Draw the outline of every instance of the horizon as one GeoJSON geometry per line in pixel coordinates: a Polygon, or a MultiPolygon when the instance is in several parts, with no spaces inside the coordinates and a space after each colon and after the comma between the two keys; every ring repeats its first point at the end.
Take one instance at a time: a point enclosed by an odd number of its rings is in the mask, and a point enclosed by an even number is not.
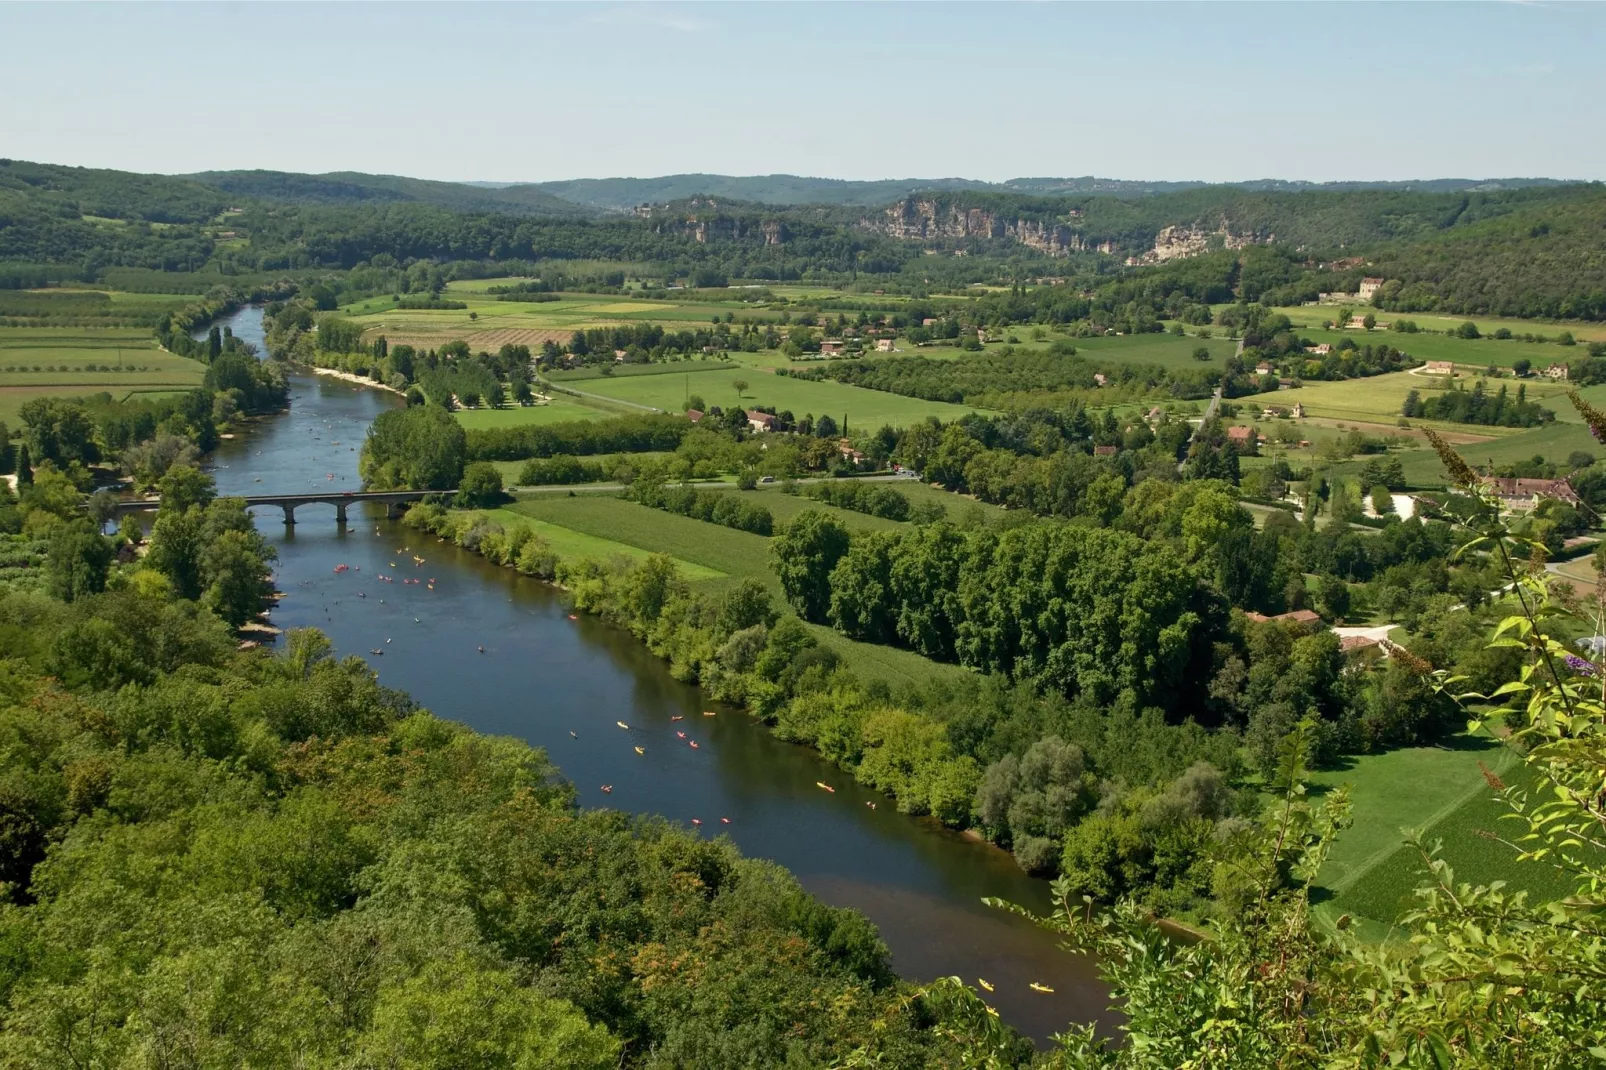
{"type": "Polygon", "coordinates": [[[947,175],[994,183],[1030,176],[1144,176],[1121,181],[1226,184],[1260,181],[1413,182],[1425,175],[1557,175],[1564,181],[1606,180],[1606,147],[1587,137],[1594,100],[1606,99],[1606,78],[1593,57],[1606,35],[1606,6],[1525,4],[808,5],[804,4],[12,4],[0,8],[0,29],[29,45],[0,71],[1,149],[7,157],[156,174],[255,169],[314,174],[347,171],[448,181],[530,184],[586,177],[785,174],[880,182],[888,175],[947,175]],[[486,41],[515,43],[517,62],[489,61],[486,41]],[[167,62],[176,41],[200,42],[186,62],[167,62]],[[60,91],[62,69],[74,71],[71,91],[60,91]]]}

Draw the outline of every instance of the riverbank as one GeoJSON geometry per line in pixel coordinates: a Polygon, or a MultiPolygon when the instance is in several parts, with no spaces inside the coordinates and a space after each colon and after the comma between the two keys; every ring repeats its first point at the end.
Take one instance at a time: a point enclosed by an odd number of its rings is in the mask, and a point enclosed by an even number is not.
{"type": "Polygon", "coordinates": [[[368,377],[340,370],[313,365],[296,365],[305,369],[316,375],[339,380],[360,386],[388,392],[398,396],[405,396],[404,392],[388,385],[374,380],[368,377]]]}

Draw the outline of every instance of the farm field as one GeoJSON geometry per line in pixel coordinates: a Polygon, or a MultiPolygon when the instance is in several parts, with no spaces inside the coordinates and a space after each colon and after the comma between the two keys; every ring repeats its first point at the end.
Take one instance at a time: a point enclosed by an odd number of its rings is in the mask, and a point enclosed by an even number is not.
{"type": "Polygon", "coordinates": [[[581,420],[604,419],[618,414],[599,405],[586,404],[579,400],[560,394],[555,394],[549,403],[525,406],[511,405],[498,409],[456,410],[454,416],[467,429],[483,429],[545,424],[581,420]]]}
{"type": "MultiPolygon", "coordinates": [[[[1138,335],[1067,339],[1076,347],[1078,355],[1093,361],[1159,365],[1170,370],[1179,370],[1224,367],[1227,358],[1236,351],[1237,342],[1221,337],[1202,339],[1192,336],[1179,337],[1167,334],[1144,334],[1138,335]],[[1201,346],[1211,351],[1211,361],[1196,361],[1191,354],[1201,346]]],[[[1024,343],[1016,348],[1047,348],[1051,342],[1035,345],[1024,343]]]]}
{"type": "MultiPolygon", "coordinates": [[[[792,411],[796,416],[832,414],[839,422],[846,416],[850,430],[878,427],[885,424],[902,427],[934,415],[947,422],[975,410],[970,407],[934,402],[828,381],[813,381],[736,368],[697,374],[690,389],[710,405],[755,407],[761,405],[792,411]],[[748,384],[744,393],[738,396],[734,382],[740,378],[748,384]]],[[[688,386],[683,377],[674,375],[599,378],[587,383],[585,388],[593,393],[675,412],[683,410],[688,386]]]]}
{"type": "Polygon", "coordinates": [[[1564,895],[1571,889],[1539,866],[1512,866],[1512,849],[1487,838],[1488,833],[1510,838],[1518,827],[1499,819],[1508,810],[1484,777],[1484,768],[1506,782],[1521,786],[1530,782],[1529,774],[1511,752],[1489,741],[1457,735],[1441,747],[1414,747],[1355,758],[1348,768],[1315,773],[1311,780],[1316,791],[1351,784],[1353,826],[1340,833],[1318,883],[1329,896],[1319,908],[1331,918],[1346,913],[1363,918],[1362,933],[1372,939],[1385,937],[1391,924],[1414,904],[1413,889],[1420,883],[1425,865],[1417,850],[1404,842],[1404,829],[1422,829],[1426,844],[1441,841],[1441,855],[1455,870],[1456,880],[1480,885],[1503,879],[1516,889],[1546,898],[1564,895]]]}
{"type": "Polygon", "coordinates": [[[201,363],[160,350],[148,329],[140,328],[100,328],[14,327],[0,329],[0,419],[14,426],[19,408],[31,398],[46,396],[76,397],[106,392],[120,399],[132,392],[167,392],[199,386],[206,370],[201,363]]]}
{"type": "MultiPolygon", "coordinates": [[[[507,519],[530,518],[609,541],[626,543],[642,552],[663,552],[723,575],[711,578],[687,574],[687,578],[716,591],[736,580],[754,578],[763,581],[781,606],[780,586],[769,566],[768,538],[653,509],[605,493],[592,494],[531,496],[496,512],[509,514],[507,519]]],[[[835,650],[850,667],[867,679],[884,679],[890,682],[917,682],[945,674],[963,674],[966,670],[933,662],[907,651],[851,641],[824,626],[809,626],[821,643],[835,650]]],[[[857,514],[834,511],[845,517],[874,520],[857,514]]]]}
{"type": "MultiPolygon", "coordinates": [[[[1606,324],[1577,321],[1553,322],[1475,315],[1469,316],[1442,315],[1433,313],[1397,313],[1370,309],[1380,321],[1410,320],[1425,330],[1439,331],[1438,339],[1472,345],[1486,344],[1491,347],[1529,345],[1548,353],[1569,353],[1577,350],[1552,343],[1523,343],[1512,340],[1501,341],[1453,339],[1442,333],[1469,321],[1476,324],[1481,334],[1488,335],[1503,327],[1516,335],[1531,334],[1554,338],[1565,331],[1571,332],[1579,342],[1606,340],[1606,324]]],[[[1338,313],[1340,305],[1279,307],[1273,310],[1288,316],[1292,324],[1319,327],[1323,321],[1333,319],[1338,313]]],[[[1382,331],[1372,333],[1388,338],[1420,339],[1424,336],[1382,331]]],[[[1362,332],[1332,332],[1358,337],[1362,332]]],[[[1351,307],[1361,315],[1366,311],[1357,305],[1351,307]]],[[[1228,306],[1212,306],[1217,311],[1228,306]]],[[[1518,353],[1511,360],[1526,355],[1518,353]]]]}
{"type": "MultiPolygon", "coordinates": [[[[510,508],[480,511],[481,516],[504,525],[521,524],[526,525],[546,539],[556,553],[566,556],[588,556],[607,558],[618,554],[642,561],[655,551],[544,521],[510,508]]],[[[695,582],[722,579],[726,574],[717,569],[674,556],[674,561],[688,580],[695,582]]]]}
{"type": "MultiPolygon", "coordinates": [[[[1338,381],[1308,381],[1301,387],[1271,395],[1255,395],[1255,400],[1265,397],[1284,407],[1300,401],[1309,417],[1364,421],[1393,425],[1399,420],[1403,403],[1412,389],[1425,398],[1444,391],[1443,377],[1409,372],[1394,372],[1371,377],[1338,381]]],[[[1558,419],[1573,411],[1566,399],[1566,385],[1548,380],[1503,378],[1485,381],[1485,391],[1492,395],[1504,386],[1512,396],[1523,385],[1528,400],[1542,403],[1556,411],[1558,419]]],[[[1497,437],[1514,433],[1516,429],[1413,420],[1412,424],[1497,437]]],[[[1461,374],[1454,382],[1459,389],[1471,390],[1477,377],[1461,374]]]]}

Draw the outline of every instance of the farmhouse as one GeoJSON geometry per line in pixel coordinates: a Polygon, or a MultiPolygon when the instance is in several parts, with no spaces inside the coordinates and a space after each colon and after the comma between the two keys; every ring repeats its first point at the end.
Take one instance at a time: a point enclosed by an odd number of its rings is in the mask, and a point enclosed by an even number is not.
{"type": "Polygon", "coordinates": [[[1542,499],[1552,498],[1577,506],[1581,500],[1566,479],[1497,478],[1485,477],[1482,482],[1491,489],[1501,503],[1511,509],[1526,511],[1536,508],[1542,499]]]}
{"type": "Polygon", "coordinates": [[[1546,368],[1543,374],[1548,378],[1560,381],[1567,381],[1569,377],[1569,369],[1567,365],[1561,364],[1552,364],[1546,368]]]}
{"type": "Polygon", "coordinates": [[[1272,374],[1274,370],[1273,366],[1268,362],[1263,361],[1256,365],[1256,373],[1261,376],[1272,374]]]}
{"type": "Polygon", "coordinates": [[[1095,373],[1093,377],[1095,382],[1096,386],[1101,387],[1107,385],[1107,376],[1103,373],[1095,373]]]}
{"type": "Polygon", "coordinates": [[[1331,353],[1333,347],[1328,343],[1321,343],[1307,347],[1305,352],[1319,356],[1325,356],[1331,353]]]}
{"type": "Polygon", "coordinates": [[[1146,415],[1146,419],[1150,422],[1158,422],[1164,418],[1164,413],[1162,409],[1156,406],[1151,408],[1146,415]]]}
{"type": "Polygon", "coordinates": [[[695,409],[688,409],[685,414],[689,421],[696,425],[704,416],[703,411],[695,409]]]}
{"type": "Polygon", "coordinates": [[[1429,374],[1433,374],[1454,375],[1454,362],[1440,360],[1438,361],[1429,361],[1425,363],[1424,370],[1429,374]]]}
{"type": "Polygon", "coordinates": [[[1252,621],[1262,623],[1270,621],[1275,622],[1296,624],[1309,626],[1322,624],[1320,615],[1314,611],[1301,609],[1270,616],[1263,615],[1252,611],[1245,612],[1245,616],[1252,621]]]}
{"type": "Polygon", "coordinates": [[[756,410],[747,410],[746,415],[750,428],[756,432],[767,432],[773,430],[776,419],[774,415],[756,410]]]}
{"type": "Polygon", "coordinates": [[[1377,291],[1384,283],[1385,279],[1378,277],[1364,277],[1359,284],[1357,295],[1361,301],[1370,302],[1377,291]]]}
{"type": "Polygon", "coordinates": [[[931,317],[927,317],[922,320],[922,327],[929,327],[938,323],[936,319],[931,317]]]}
{"type": "Polygon", "coordinates": [[[877,352],[892,352],[894,347],[893,339],[889,338],[882,338],[877,340],[876,345],[877,352]]]}
{"type": "Polygon", "coordinates": [[[820,347],[820,351],[823,356],[831,356],[840,355],[843,351],[843,343],[839,341],[826,340],[821,342],[820,347]]]}
{"type": "Polygon", "coordinates": [[[1305,415],[1305,411],[1301,402],[1296,402],[1292,409],[1292,417],[1297,420],[1302,420],[1305,415]]]}
{"type": "Polygon", "coordinates": [[[1254,441],[1254,428],[1243,425],[1235,425],[1227,428],[1227,437],[1229,442],[1237,444],[1247,444],[1254,441]]]}

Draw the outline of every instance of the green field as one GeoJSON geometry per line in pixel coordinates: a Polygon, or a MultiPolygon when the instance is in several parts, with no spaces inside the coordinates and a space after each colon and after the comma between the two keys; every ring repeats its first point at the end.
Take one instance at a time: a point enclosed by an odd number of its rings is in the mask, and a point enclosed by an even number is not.
{"type": "MultiPolygon", "coordinates": [[[[121,399],[133,392],[169,392],[199,386],[206,370],[201,363],[160,350],[148,329],[138,328],[0,327],[0,419],[15,427],[19,408],[33,398],[47,396],[82,396],[105,392],[121,399]]],[[[128,295],[134,297],[172,295],[128,295]]]]}
{"type": "MultiPolygon", "coordinates": [[[[620,555],[642,561],[654,552],[660,552],[567,527],[550,523],[515,508],[500,508],[480,512],[487,518],[507,526],[522,524],[539,533],[560,556],[585,556],[605,558],[620,555]]],[[[724,579],[726,574],[715,568],[674,556],[674,562],[688,580],[695,582],[724,579]]]]}
{"type": "MultiPolygon", "coordinates": [[[[603,493],[569,495],[559,494],[532,495],[496,512],[509,518],[531,519],[605,542],[630,545],[640,553],[664,552],[718,576],[686,574],[702,588],[719,591],[736,579],[755,578],[764,582],[779,605],[782,598],[779,584],[770,568],[768,538],[649,508],[603,493]]],[[[866,679],[884,679],[894,683],[922,681],[939,674],[963,674],[963,669],[930,661],[908,651],[850,641],[826,627],[810,626],[821,642],[835,650],[847,664],[866,679]]],[[[859,528],[886,523],[863,515],[828,509],[859,528]]],[[[764,498],[767,505],[787,496],[777,493],[764,498]]]]}
{"type": "Polygon", "coordinates": [[[683,376],[669,375],[614,377],[588,381],[585,388],[593,393],[675,412],[683,410],[688,389],[710,405],[753,408],[761,405],[792,411],[796,416],[832,414],[839,422],[846,416],[850,431],[867,430],[886,424],[903,426],[934,416],[947,422],[975,410],[962,406],[929,401],[827,381],[810,381],[738,368],[697,374],[689,385],[683,376]],[[745,392],[739,395],[734,384],[739,379],[747,384],[745,392]]]}
{"type": "MultiPolygon", "coordinates": [[[[1070,339],[1080,356],[1095,362],[1114,362],[1158,365],[1173,371],[1209,368],[1220,369],[1237,348],[1237,342],[1221,337],[1202,339],[1192,336],[1179,337],[1168,334],[1143,334],[1139,335],[1070,339]],[[1208,362],[1194,360],[1192,353],[1201,346],[1209,350],[1212,359],[1208,362]]],[[[1026,338],[1022,328],[1017,328],[1018,337],[1026,338]]],[[[1025,345],[1017,348],[1032,348],[1025,345]]]]}
{"type": "Polygon", "coordinates": [[[549,403],[525,406],[511,405],[498,409],[457,410],[454,415],[465,428],[482,429],[545,424],[585,420],[604,419],[628,411],[622,407],[617,411],[610,411],[600,404],[587,404],[578,399],[555,393],[549,403]]]}
{"type": "MultiPolygon", "coordinates": [[[[1443,333],[1469,321],[1476,324],[1481,334],[1488,335],[1503,327],[1516,335],[1531,334],[1553,338],[1570,331],[1579,342],[1606,340],[1606,325],[1581,321],[1549,322],[1477,315],[1455,316],[1430,313],[1397,313],[1351,305],[1352,312],[1363,315],[1370,310],[1382,323],[1408,319],[1424,330],[1437,331],[1439,339],[1475,346],[1485,344],[1483,339],[1469,341],[1451,338],[1443,333]]],[[[1322,321],[1335,319],[1341,307],[1336,305],[1276,307],[1305,334],[1305,327],[1319,328],[1322,321]]],[[[1488,340],[1486,344],[1491,347],[1528,346],[1546,354],[1578,353],[1576,349],[1552,343],[1524,343],[1514,340],[1488,340]]],[[[1413,334],[1385,331],[1373,331],[1370,338],[1418,340],[1424,337],[1421,333],[1413,334]]],[[[1362,344],[1360,331],[1342,332],[1362,344]]],[[[1412,351],[1399,341],[1389,341],[1393,346],[1412,351]]],[[[1572,359],[1552,356],[1545,363],[1572,359]]],[[[1517,353],[1510,359],[1514,360],[1527,354],[1517,353]]],[[[1213,306],[1217,311],[1229,306],[1213,306]]],[[[1510,361],[1494,361],[1508,365],[1510,361]]]]}
{"type": "Polygon", "coordinates": [[[1378,938],[1413,904],[1412,890],[1422,882],[1425,865],[1416,849],[1404,843],[1405,829],[1424,829],[1427,844],[1442,840],[1442,856],[1454,867],[1457,880],[1480,885],[1506,879],[1513,888],[1549,898],[1571,890],[1541,866],[1512,866],[1512,849],[1486,838],[1491,833],[1510,839],[1518,826],[1499,820],[1506,809],[1484,777],[1484,769],[1510,783],[1527,784],[1527,773],[1513,753],[1489,740],[1457,735],[1439,747],[1412,747],[1354,758],[1340,769],[1318,772],[1311,777],[1314,792],[1320,793],[1342,784],[1351,784],[1353,825],[1340,834],[1320,878],[1319,898],[1324,913],[1331,917],[1347,913],[1364,919],[1362,932],[1378,938]]]}

